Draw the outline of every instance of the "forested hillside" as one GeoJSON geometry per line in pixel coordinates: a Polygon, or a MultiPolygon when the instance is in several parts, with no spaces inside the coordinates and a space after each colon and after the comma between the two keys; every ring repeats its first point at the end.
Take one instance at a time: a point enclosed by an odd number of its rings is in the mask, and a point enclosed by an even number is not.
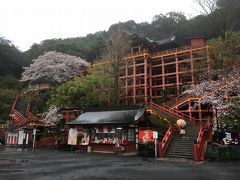
{"type": "Polygon", "coordinates": [[[10,114],[11,105],[16,94],[20,87],[20,82],[19,84],[18,80],[20,77],[22,70],[22,58],[23,54],[8,40],[2,37],[0,37],[0,123],[4,120],[9,119],[9,112],[10,114]]]}
{"type": "MultiPolygon", "coordinates": [[[[137,23],[132,20],[120,23],[123,29],[130,33],[136,34],[140,40],[144,37],[157,41],[168,37],[172,35],[176,35],[178,45],[180,46],[187,43],[186,37],[202,37],[206,39],[209,39],[220,36],[224,36],[226,31],[238,31],[240,28],[240,23],[239,19],[240,15],[240,0],[218,0],[218,3],[212,7],[208,7],[208,5],[200,4],[205,8],[202,8],[202,14],[189,19],[181,12],[170,12],[166,14],[161,14],[154,16],[152,22],[147,22],[137,23]]],[[[94,34],[90,34],[85,37],[81,37],[64,39],[58,39],[44,40],[39,44],[33,44],[31,48],[28,51],[24,52],[24,60],[25,64],[29,64],[32,60],[44,52],[54,50],[74,55],[79,56],[91,62],[94,59],[99,58],[102,50],[105,46],[107,40],[116,29],[118,24],[118,23],[110,26],[109,31],[101,31],[94,34]]]]}

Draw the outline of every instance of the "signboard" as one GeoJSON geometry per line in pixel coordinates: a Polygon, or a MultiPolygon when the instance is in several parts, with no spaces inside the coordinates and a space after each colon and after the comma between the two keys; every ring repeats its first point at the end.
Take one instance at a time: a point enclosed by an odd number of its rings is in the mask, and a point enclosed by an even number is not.
{"type": "Polygon", "coordinates": [[[140,131],[139,132],[139,143],[144,142],[154,141],[153,140],[153,132],[155,131],[149,130],[142,130],[140,131]]]}
{"type": "Polygon", "coordinates": [[[68,141],[68,145],[76,145],[77,143],[77,138],[78,130],[74,128],[70,128],[69,130],[68,141]]]}
{"type": "Polygon", "coordinates": [[[153,137],[154,139],[158,139],[158,132],[156,131],[153,132],[153,137]]]}
{"type": "Polygon", "coordinates": [[[219,136],[214,138],[217,138],[220,144],[240,146],[240,133],[238,132],[215,132],[215,136],[219,136]]]}

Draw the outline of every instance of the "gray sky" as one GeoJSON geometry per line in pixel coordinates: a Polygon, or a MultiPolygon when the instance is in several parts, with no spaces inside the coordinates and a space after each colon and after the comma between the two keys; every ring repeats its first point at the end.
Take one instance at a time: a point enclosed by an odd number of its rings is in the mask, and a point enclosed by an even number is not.
{"type": "Polygon", "coordinates": [[[10,40],[23,51],[29,49],[33,43],[40,43],[42,40],[54,38],[63,38],[84,36],[90,33],[94,33],[98,31],[108,30],[111,25],[120,21],[124,22],[128,20],[134,20],[137,22],[151,22],[154,15],[162,13],[164,14],[171,11],[183,11],[187,17],[192,17],[198,14],[197,10],[197,6],[194,0],[0,0],[0,36],[3,36],[10,40]]]}

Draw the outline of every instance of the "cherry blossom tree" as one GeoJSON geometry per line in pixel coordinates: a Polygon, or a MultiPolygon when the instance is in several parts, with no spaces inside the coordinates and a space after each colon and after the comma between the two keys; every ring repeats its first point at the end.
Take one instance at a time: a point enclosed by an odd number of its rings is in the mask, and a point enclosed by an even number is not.
{"type": "Polygon", "coordinates": [[[55,106],[51,106],[48,111],[48,112],[45,113],[45,119],[42,121],[48,125],[53,126],[55,126],[63,117],[63,115],[59,112],[59,108],[58,108],[55,106]]]}
{"type": "Polygon", "coordinates": [[[28,67],[25,67],[20,81],[25,82],[29,82],[38,80],[42,80],[61,83],[73,78],[78,75],[89,67],[90,64],[84,60],[79,57],[73,56],[66,54],[58,52],[52,51],[48,52],[47,51],[44,55],[40,56],[36,59],[34,59],[32,64],[28,67]]]}
{"type": "Polygon", "coordinates": [[[185,91],[185,92],[194,96],[201,97],[200,102],[204,103],[212,102],[211,103],[218,101],[216,105],[220,106],[222,105],[218,102],[221,101],[227,97],[225,96],[236,96],[234,97],[240,96],[240,88],[239,90],[240,84],[240,65],[237,65],[230,73],[224,74],[223,72],[219,71],[214,71],[214,69],[210,75],[208,75],[212,78],[202,78],[202,82],[200,84],[192,85],[190,89],[185,91]]]}
{"type": "Polygon", "coordinates": [[[198,103],[211,105],[216,114],[215,121],[213,125],[215,130],[217,126],[216,122],[217,118],[220,118],[224,116],[228,113],[228,109],[234,106],[238,106],[240,103],[240,69],[240,65],[238,65],[229,73],[228,74],[224,74],[221,72],[217,71],[213,71],[212,73],[212,77],[209,81],[209,78],[204,80],[199,84],[194,85],[188,90],[184,92],[193,96],[200,97],[200,99],[198,103]],[[234,101],[231,100],[231,97],[234,97],[234,101]]]}

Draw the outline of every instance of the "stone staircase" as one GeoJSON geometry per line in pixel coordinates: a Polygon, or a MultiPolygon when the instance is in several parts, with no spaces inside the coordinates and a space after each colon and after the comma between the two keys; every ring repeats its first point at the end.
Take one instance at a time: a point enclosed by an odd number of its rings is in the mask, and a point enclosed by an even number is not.
{"type": "Polygon", "coordinates": [[[26,111],[27,109],[27,102],[21,97],[19,95],[15,106],[16,111],[18,111],[23,117],[27,117],[26,111]]]}
{"type": "Polygon", "coordinates": [[[149,113],[150,113],[148,117],[152,124],[155,125],[158,123],[153,123],[159,119],[154,117],[156,116],[161,117],[169,123],[169,128],[159,145],[160,150],[159,151],[159,157],[180,158],[192,159],[196,160],[200,160],[202,159],[197,156],[200,156],[204,147],[202,147],[202,141],[205,141],[202,136],[204,132],[200,131],[200,127],[206,126],[207,125],[205,121],[201,122],[202,121],[194,121],[191,117],[184,115],[180,112],[177,111],[179,110],[171,110],[171,108],[167,106],[160,106],[152,102],[147,104],[147,109],[149,113]],[[174,129],[173,127],[177,127],[176,123],[178,119],[183,119],[186,121],[187,125],[185,129],[186,133],[183,137],[178,137],[180,136],[176,133],[179,133],[178,128],[174,129]],[[195,144],[197,144],[197,150],[195,144]],[[194,152],[194,148],[195,146],[195,150],[194,152]],[[173,130],[170,129],[172,128],[173,130]]]}
{"type": "Polygon", "coordinates": [[[196,141],[198,135],[199,129],[199,127],[192,127],[190,126],[185,129],[186,130],[186,134],[184,137],[174,136],[170,145],[165,155],[165,157],[178,158],[183,158],[194,159],[194,141],[196,141]]]}

